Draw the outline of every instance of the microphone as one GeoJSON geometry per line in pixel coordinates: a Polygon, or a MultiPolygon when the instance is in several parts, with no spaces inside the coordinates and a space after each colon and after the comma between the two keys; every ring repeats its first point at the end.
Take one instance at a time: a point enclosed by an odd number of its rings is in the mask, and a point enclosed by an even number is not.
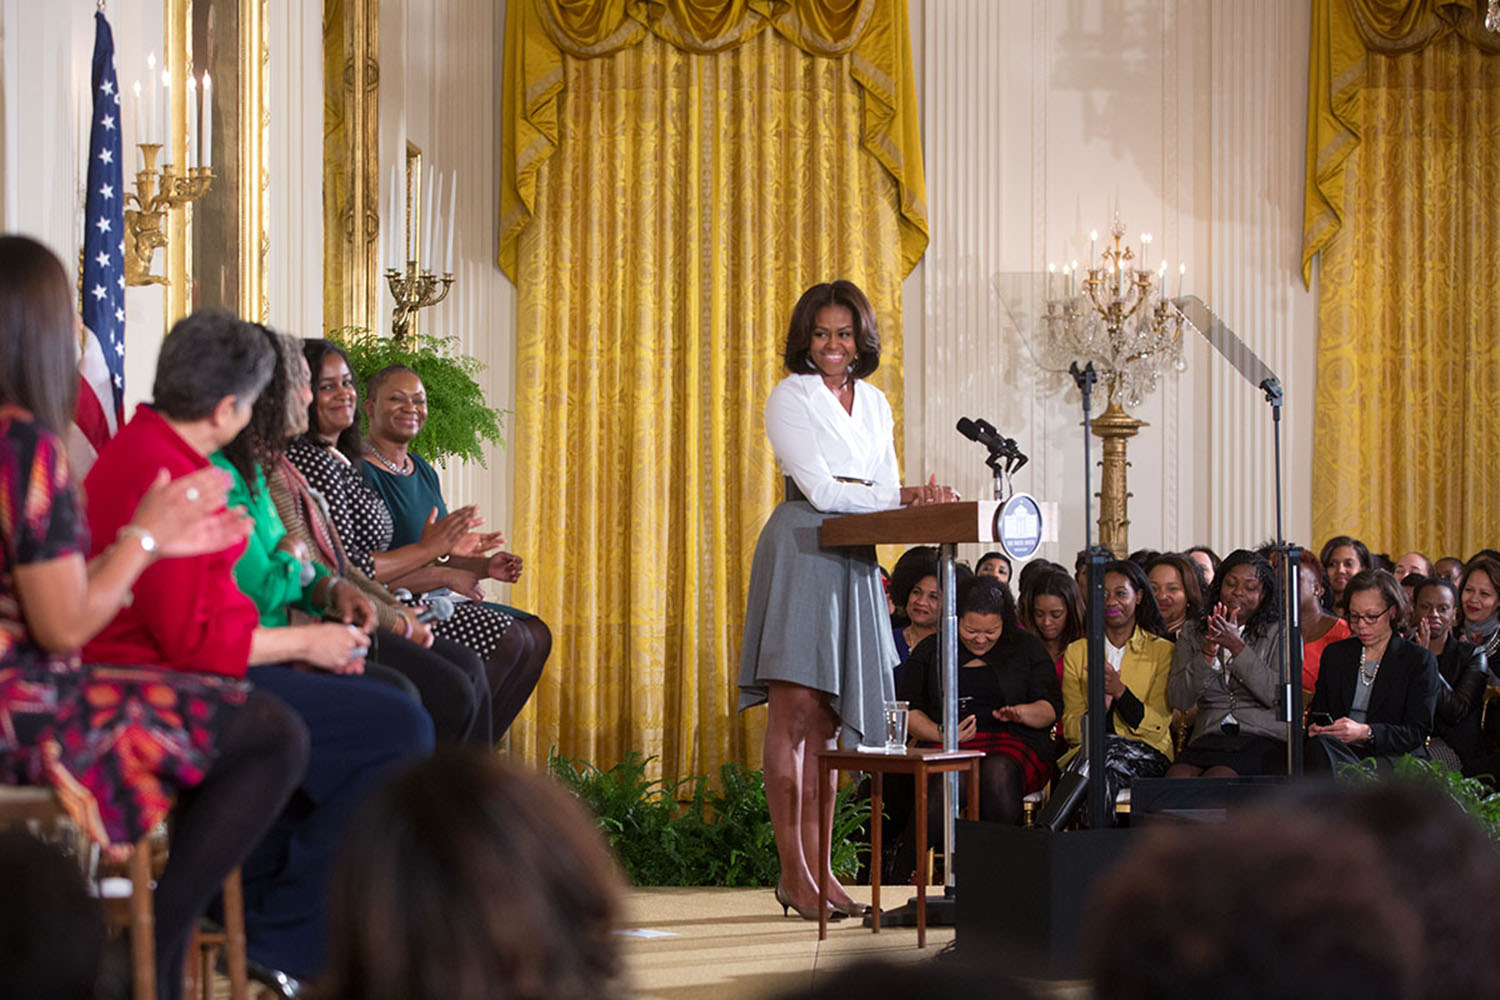
{"type": "Polygon", "coordinates": [[[1007,470],[1008,473],[1013,473],[1028,462],[1030,458],[1021,452],[1015,440],[1001,436],[997,430],[985,420],[981,419],[975,422],[981,431],[992,435],[1004,443],[999,453],[1010,460],[1007,470]]]}
{"type": "Polygon", "coordinates": [[[984,445],[993,453],[1004,453],[1007,449],[1007,440],[1000,435],[993,427],[983,420],[975,421],[963,416],[957,422],[956,429],[968,439],[984,445]]]}
{"type": "Polygon", "coordinates": [[[428,623],[434,621],[445,621],[451,618],[455,611],[455,603],[448,597],[441,595],[433,595],[426,598],[427,608],[417,616],[417,622],[428,623]]]}

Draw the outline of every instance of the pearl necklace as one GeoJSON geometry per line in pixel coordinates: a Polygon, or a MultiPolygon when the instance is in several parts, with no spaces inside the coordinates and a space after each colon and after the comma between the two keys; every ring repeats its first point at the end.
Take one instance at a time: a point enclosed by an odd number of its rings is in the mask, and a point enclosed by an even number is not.
{"type": "Polygon", "coordinates": [[[1367,657],[1367,651],[1362,649],[1359,667],[1361,680],[1366,684],[1372,684],[1377,676],[1380,665],[1380,661],[1375,659],[1373,669],[1366,669],[1370,662],[1367,657]]]}
{"type": "Polygon", "coordinates": [[[403,454],[404,461],[402,466],[398,466],[390,461],[373,445],[366,445],[366,453],[372,456],[383,466],[393,474],[401,476],[410,475],[414,468],[409,454],[403,454]]]}

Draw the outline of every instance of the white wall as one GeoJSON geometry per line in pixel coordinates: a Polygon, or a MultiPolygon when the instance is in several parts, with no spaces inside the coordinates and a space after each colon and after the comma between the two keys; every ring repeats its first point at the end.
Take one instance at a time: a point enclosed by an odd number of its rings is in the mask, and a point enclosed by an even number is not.
{"type": "MultiPolygon", "coordinates": [[[[959,415],[984,416],[1029,449],[1032,460],[1015,485],[1061,505],[1059,542],[1041,553],[1068,563],[1083,541],[1082,438],[1078,406],[1043,382],[990,284],[996,271],[1041,271],[1048,262],[1087,258],[1087,230],[1107,231],[1111,204],[1117,202],[1132,245],[1143,230],[1155,235],[1151,259],[1188,263],[1185,291],[1200,295],[1281,377],[1286,387],[1287,533],[1305,540],[1310,529],[1310,458],[1315,305],[1298,278],[1308,20],[1303,0],[1265,0],[1255,5],[1197,0],[930,0],[920,6],[920,71],[932,240],[908,312],[907,476],[934,472],[969,496],[987,495],[989,481],[982,450],[952,430],[959,415]]],[[[1130,444],[1130,546],[1176,549],[1207,541],[1222,552],[1274,534],[1270,415],[1261,395],[1199,343],[1193,343],[1184,375],[1166,382],[1135,414],[1150,423],[1130,444]]]]}

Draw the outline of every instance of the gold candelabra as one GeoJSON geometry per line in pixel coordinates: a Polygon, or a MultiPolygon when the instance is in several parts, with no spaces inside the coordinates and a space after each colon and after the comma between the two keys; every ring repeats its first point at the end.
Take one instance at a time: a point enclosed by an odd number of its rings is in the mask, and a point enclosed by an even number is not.
{"type": "MultiPolygon", "coordinates": [[[[1114,241],[1095,260],[1091,233],[1090,262],[1080,283],[1077,264],[1047,274],[1045,311],[1041,318],[1046,333],[1038,347],[1041,366],[1056,371],[1065,370],[1069,362],[1092,362],[1101,382],[1108,388],[1106,409],[1089,424],[1103,446],[1099,526],[1100,543],[1122,558],[1129,552],[1128,533],[1127,442],[1147,424],[1126,411],[1139,405],[1168,370],[1182,371],[1182,315],[1166,296],[1166,262],[1156,270],[1135,266],[1138,259],[1130,246],[1121,244],[1126,230],[1116,214],[1110,231],[1114,241]]],[[[1151,243],[1150,234],[1141,234],[1142,256],[1151,243]]]]}
{"type": "Polygon", "coordinates": [[[167,214],[171,209],[200,199],[210,188],[213,176],[211,167],[189,167],[185,176],[178,174],[169,162],[158,172],[155,163],[162,147],[157,143],[139,143],[144,167],[136,175],[136,190],[125,194],[126,208],[125,212],[124,255],[125,277],[128,286],[169,283],[167,278],[150,273],[155,250],[168,244],[165,226],[167,214]]]}
{"type": "Polygon", "coordinates": [[[395,303],[392,318],[392,335],[397,342],[404,340],[418,311],[441,302],[446,297],[454,280],[453,273],[445,273],[440,276],[427,269],[419,269],[417,260],[413,259],[407,261],[404,271],[396,268],[388,268],[385,272],[395,303]]]}

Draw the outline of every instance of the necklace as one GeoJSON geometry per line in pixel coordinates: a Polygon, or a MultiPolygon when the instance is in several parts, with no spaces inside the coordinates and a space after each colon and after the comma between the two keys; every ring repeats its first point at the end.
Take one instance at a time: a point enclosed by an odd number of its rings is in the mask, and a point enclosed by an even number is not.
{"type": "Polygon", "coordinates": [[[1374,662],[1373,668],[1367,669],[1369,663],[1367,651],[1362,649],[1359,669],[1362,682],[1366,684],[1372,684],[1376,677],[1380,666],[1380,662],[1377,658],[1374,662]]]}
{"type": "Polygon", "coordinates": [[[403,476],[409,475],[414,469],[409,455],[403,454],[403,464],[398,466],[390,461],[372,444],[367,444],[366,453],[372,456],[383,466],[393,474],[403,476]]]}

